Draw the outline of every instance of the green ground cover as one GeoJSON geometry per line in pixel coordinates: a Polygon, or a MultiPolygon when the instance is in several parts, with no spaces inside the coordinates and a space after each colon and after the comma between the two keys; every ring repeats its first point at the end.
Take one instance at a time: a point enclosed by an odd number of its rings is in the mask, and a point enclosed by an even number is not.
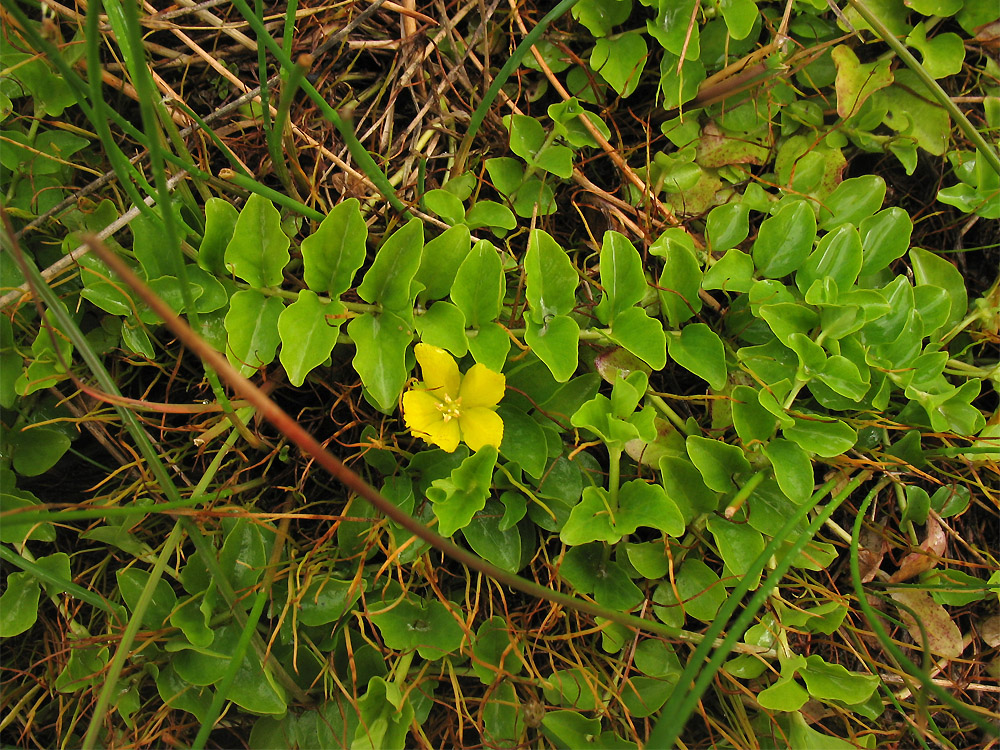
{"type": "Polygon", "coordinates": [[[1000,158],[1000,74],[996,4],[990,0],[797,0],[566,0],[558,4],[344,2],[35,5],[3,0],[0,42],[0,422],[0,742],[10,747],[507,748],[984,748],[996,745],[1000,680],[1000,411],[1000,158]]]}

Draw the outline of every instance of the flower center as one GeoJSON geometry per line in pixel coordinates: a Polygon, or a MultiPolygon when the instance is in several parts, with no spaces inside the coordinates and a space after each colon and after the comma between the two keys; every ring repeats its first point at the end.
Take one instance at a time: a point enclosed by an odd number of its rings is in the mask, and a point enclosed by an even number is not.
{"type": "Polygon", "coordinates": [[[449,395],[445,394],[442,401],[437,404],[437,408],[442,414],[443,421],[447,422],[454,418],[456,419],[460,417],[461,398],[459,397],[452,399],[449,395]]]}

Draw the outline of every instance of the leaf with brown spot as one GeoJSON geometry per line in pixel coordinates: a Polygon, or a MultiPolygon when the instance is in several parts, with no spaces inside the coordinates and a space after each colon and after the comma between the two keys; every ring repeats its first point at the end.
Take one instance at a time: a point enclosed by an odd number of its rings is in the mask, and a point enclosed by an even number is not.
{"type": "Polygon", "coordinates": [[[926,635],[928,649],[931,653],[948,658],[958,658],[964,649],[962,633],[943,606],[936,603],[926,591],[908,589],[894,592],[890,594],[895,601],[910,608],[919,619],[919,624],[907,609],[898,608],[900,617],[914,642],[921,648],[923,642],[921,627],[926,635]]]}

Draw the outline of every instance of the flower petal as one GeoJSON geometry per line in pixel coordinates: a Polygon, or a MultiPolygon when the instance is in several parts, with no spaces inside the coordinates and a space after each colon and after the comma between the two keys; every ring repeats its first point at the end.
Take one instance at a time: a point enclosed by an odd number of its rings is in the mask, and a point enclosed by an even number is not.
{"type": "Polygon", "coordinates": [[[412,431],[426,433],[428,429],[438,422],[443,422],[443,415],[440,409],[441,401],[430,392],[423,390],[411,390],[404,393],[402,398],[404,421],[407,427],[412,431]]]}
{"type": "Polygon", "coordinates": [[[421,367],[422,375],[427,388],[432,390],[439,399],[443,400],[445,395],[454,399],[458,396],[461,380],[457,364],[453,357],[443,349],[420,342],[414,348],[416,358],[421,367]]]}
{"type": "Polygon", "coordinates": [[[462,380],[459,394],[463,410],[472,407],[495,407],[503,397],[505,392],[505,376],[493,371],[481,364],[476,364],[471,367],[462,380]]]}
{"type": "Polygon", "coordinates": [[[418,434],[419,437],[427,442],[438,446],[445,451],[449,453],[453,453],[459,444],[461,433],[458,419],[452,419],[446,422],[442,420],[431,426],[426,435],[422,434],[418,434]]]}
{"type": "Polygon", "coordinates": [[[498,448],[502,442],[504,425],[500,416],[491,409],[483,407],[474,407],[470,409],[463,408],[461,416],[458,420],[461,426],[462,438],[472,451],[478,451],[483,445],[492,445],[498,448]]]}
{"type": "Polygon", "coordinates": [[[413,435],[431,444],[439,446],[449,453],[455,451],[460,439],[460,429],[458,420],[452,418],[446,422],[440,409],[441,401],[430,392],[423,390],[410,390],[403,394],[403,410],[404,422],[413,435]]]}

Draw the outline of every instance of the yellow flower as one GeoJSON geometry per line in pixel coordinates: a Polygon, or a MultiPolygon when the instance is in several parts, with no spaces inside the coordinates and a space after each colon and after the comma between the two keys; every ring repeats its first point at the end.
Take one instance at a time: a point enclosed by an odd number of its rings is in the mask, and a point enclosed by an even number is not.
{"type": "Polygon", "coordinates": [[[419,342],[415,347],[416,358],[420,365],[424,380],[423,385],[404,393],[402,399],[405,424],[414,435],[451,453],[462,440],[475,452],[484,445],[499,447],[503,436],[503,421],[494,409],[505,393],[505,377],[480,364],[474,364],[463,377],[453,357],[443,349],[419,342]]]}

